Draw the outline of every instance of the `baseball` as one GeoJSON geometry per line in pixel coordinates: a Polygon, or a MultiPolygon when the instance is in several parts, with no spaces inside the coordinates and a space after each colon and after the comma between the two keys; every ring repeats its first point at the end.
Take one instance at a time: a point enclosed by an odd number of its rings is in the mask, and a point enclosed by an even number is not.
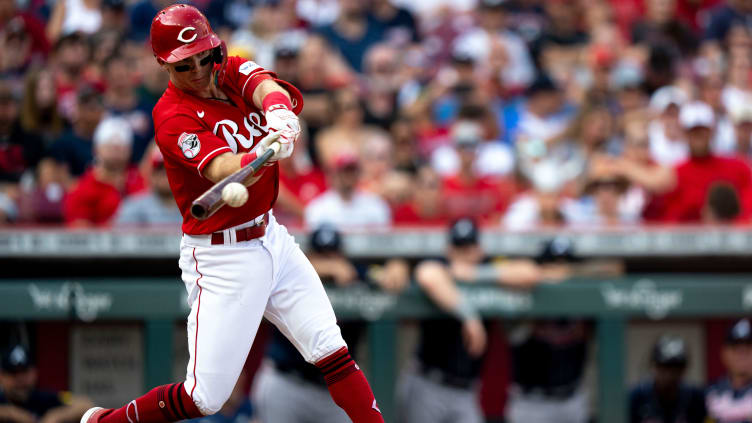
{"type": "Polygon", "coordinates": [[[240,207],[244,205],[248,199],[249,196],[247,188],[242,184],[237,182],[233,182],[226,185],[222,190],[221,195],[222,199],[225,203],[231,207],[240,207]]]}

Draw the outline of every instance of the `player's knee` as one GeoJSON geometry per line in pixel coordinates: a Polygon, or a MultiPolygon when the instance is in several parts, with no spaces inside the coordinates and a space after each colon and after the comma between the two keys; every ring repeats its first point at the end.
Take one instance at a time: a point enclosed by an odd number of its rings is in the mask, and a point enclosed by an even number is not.
{"type": "Polygon", "coordinates": [[[216,396],[202,395],[198,392],[195,393],[199,395],[194,395],[193,399],[194,403],[198,409],[202,414],[206,416],[216,414],[223,406],[225,402],[229,399],[229,395],[216,396]]]}

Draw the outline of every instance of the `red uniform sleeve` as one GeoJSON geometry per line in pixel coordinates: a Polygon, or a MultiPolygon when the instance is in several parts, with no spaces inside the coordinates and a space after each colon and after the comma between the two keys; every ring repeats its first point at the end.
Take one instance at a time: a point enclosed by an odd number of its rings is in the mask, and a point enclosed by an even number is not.
{"type": "Polygon", "coordinates": [[[178,166],[190,171],[196,172],[203,177],[202,173],[207,164],[215,157],[226,152],[232,152],[226,141],[215,136],[211,131],[196,120],[184,115],[177,115],[168,118],[156,129],[156,141],[167,163],[174,166],[178,166]]]}
{"type": "Polygon", "coordinates": [[[240,57],[229,57],[226,65],[225,84],[248,102],[252,102],[253,92],[260,82],[266,79],[272,79],[286,89],[290,95],[294,113],[298,114],[302,111],[303,105],[303,98],[298,89],[288,82],[277,78],[275,73],[263,68],[254,62],[240,57]]]}

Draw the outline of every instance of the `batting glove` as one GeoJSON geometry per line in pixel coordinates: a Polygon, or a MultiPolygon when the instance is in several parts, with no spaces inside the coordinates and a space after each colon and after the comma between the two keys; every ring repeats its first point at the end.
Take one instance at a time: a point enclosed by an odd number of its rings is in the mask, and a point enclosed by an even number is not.
{"type": "Polygon", "coordinates": [[[293,153],[294,143],[298,138],[301,131],[298,116],[284,105],[273,105],[267,109],[265,115],[268,127],[270,132],[279,132],[280,135],[278,140],[281,146],[280,150],[271,160],[280,160],[288,157],[293,153]]]}

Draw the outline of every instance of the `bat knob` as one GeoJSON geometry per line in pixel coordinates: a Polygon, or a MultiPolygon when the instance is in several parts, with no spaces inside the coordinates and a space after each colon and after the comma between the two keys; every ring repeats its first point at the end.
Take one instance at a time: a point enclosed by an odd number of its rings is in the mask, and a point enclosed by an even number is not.
{"type": "Polygon", "coordinates": [[[191,214],[197,219],[202,220],[207,217],[208,209],[202,205],[200,204],[193,204],[191,207],[191,214]]]}

